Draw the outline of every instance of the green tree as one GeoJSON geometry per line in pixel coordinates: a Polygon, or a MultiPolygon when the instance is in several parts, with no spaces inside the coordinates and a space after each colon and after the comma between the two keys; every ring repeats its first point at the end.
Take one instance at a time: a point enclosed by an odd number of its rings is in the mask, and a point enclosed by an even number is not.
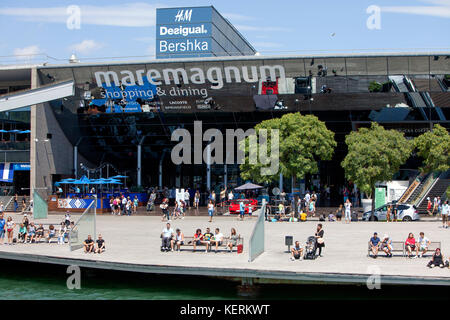
{"type": "Polygon", "coordinates": [[[450,136],[446,128],[436,124],[431,132],[426,132],[414,139],[414,143],[417,153],[423,160],[423,166],[421,170],[426,173],[441,171],[447,171],[450,167],[450,158],[449,154],[450,142],[450,136]]]}
{"type": "Polygon", "coordinates": [[[362,191],[372,199],[372,208],[374,208],[375,197],[373,196],[375,191],[375,184],[380,181],[389,181],[398,170],[403,163],[410,157],[413,147],[413,143],[405,138],[404,134],[395,130],[386,130],[381,126],[373,122],[370,128],[361,128],[357,131],[352,132],[346,136],[346,143],[348,147],[348,153],[341,164],[345,171],[345,175],[347,179],[354,182],[358,187],[362,191]]]}
{"type": "Polygon", "coordinates": [[[290,113],[282,116],[283,117],[263,121],[255,126],[255,131],[258,136],[260,130],[265,128],[268,132],[268,147],[270,154],[271,136],[271,129],[279,129],[279,172],[272,175],[262,175],[260,169],[265,166],[259,160],[257,164],[249,164],[249,138],[247,137],[240,145],[241,150],[245,147],[245,163],[240,165],[241,173],[241,177],[245,180],[249,179],[261,183],[265,183],[278,180],[280,171],[284,176],[302,179],[307,174],[313,174],[318,172],[317,160],[331,160],[336,144],[333,132],[327,129],[325,123],[319,120],[316,116],[310,115],[303,116],[299,113],[290,113]]]}

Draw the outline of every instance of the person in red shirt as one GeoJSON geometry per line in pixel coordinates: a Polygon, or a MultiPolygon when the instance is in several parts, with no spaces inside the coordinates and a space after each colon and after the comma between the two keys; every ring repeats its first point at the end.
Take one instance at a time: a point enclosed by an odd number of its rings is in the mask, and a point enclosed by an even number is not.
{"type": "Polygon", "coordinates": [[[408,253],[408,258],[411,258],[413,252],[414,252],[416,244],[416,241],[414,237],[413,233],[409,233],[408,237],[405,242],[406,249],[408,253]]]}
{"type": "Polygon", "coordinates": [[[197,229],[195,235],[194,233],[193,247],[193,251],[195,251],[197,245],[201,245],[202,243],[203,237],[203,233],[202,235],[201,229],[197,229]]]}

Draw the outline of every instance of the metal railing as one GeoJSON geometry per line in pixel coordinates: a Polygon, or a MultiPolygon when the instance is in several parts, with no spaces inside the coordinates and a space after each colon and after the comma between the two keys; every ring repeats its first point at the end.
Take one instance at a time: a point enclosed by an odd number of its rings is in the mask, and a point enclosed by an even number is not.
{"type": "Polygon", "coordinates": [[[431,173],[427,178],[423,185],[423,187],[421,191],[415,199],[412,199],[411,203],[416,207],[421,204],[428,193],[429,191],[434,185],[438,180],[439,176],[439,174],[433,173],[431,173]]]}

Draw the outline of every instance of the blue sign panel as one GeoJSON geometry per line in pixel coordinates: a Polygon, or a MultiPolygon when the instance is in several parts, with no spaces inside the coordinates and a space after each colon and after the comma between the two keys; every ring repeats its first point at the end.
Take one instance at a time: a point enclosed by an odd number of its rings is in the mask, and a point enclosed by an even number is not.
{"type": "Polygon", "coordinates": [[[177,38],[192,37],[212,37],[212,23],[204,23],[200,24],[194,23],[192,24],[165,25],[157,25],[157,36],[156,34],[157,39],[177,38]]]}
{"type": "Polygon", "coordinates": [[[156,42],[156,54],[157,58],[172,57],[206,56],[211,55],[212,45],[212,17],[213,7],[198,7],[196,8],[177,8],[157,9],[156,42]]]}
{"type": "Polygon", "coordinates": [[[157,9],[157,25],[177,24],[184,23],[193,23],[212,22],[212,7],[198,7],[196,8],[169,8],[157,9]]]}
{"type": "Polygon", "coordinates": [[[156,51],[158,55],[166,54],[167,55],[179,54],[194,53],[207,53],[211,51],[211,38],[184,38],[182,39],[158,39],[156,51]]]}

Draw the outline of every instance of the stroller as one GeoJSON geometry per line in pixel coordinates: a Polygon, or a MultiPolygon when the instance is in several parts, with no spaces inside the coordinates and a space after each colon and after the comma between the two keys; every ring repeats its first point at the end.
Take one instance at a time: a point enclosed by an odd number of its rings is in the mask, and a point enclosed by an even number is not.
{"type": "Polygon", "coordinates": [[[307,239],[305,247],[305,250],[304,259],[312,259],[310,260],[316,259],[317,241],[317,239],[313,236],[309,236],[307,239]]]}

